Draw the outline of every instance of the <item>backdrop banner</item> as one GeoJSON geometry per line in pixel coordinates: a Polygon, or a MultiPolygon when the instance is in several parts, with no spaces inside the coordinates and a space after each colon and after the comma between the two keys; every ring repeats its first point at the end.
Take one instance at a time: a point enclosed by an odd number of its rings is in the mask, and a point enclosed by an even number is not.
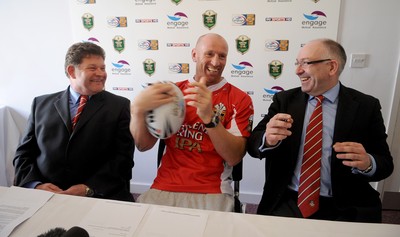
{"type": "MultiPolygon", "coordinates": [[[[300,86],[300,82],[295,73],[295,62],[298,51],[307,41],[318,38],[337,39],[341,0],[180,0],[70,0],[70,9],[74,38],[77,42],[90,41],[103,47],[106,52],[106,64],[108,75],[106,90],[125,97],[132,101],[147,83],[167,80],[175,82],[194,76],[195,64],[191,58],[191,51],[200,35],[211,32],[217,33],[225,37],[229,45],[229,52],[226,66],[223,75],[229,82],[247,92],[253,100],[255,112],[254,119],[255,126],[267,111],[274,94],[280,91],[300,86]]],[[[259,181],[262,186],[263,176],[259,181]]]]}

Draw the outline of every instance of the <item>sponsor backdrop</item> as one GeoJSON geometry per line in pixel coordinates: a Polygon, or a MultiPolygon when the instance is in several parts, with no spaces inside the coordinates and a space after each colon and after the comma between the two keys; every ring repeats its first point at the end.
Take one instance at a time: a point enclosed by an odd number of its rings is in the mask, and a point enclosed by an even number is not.
{"type": "MultiPolygon", "coordinates": [[[[226,66],[223,75],[230,82],[248,93],[252,98],[255,109],[254,124],[258,123],[271,103],[274,93],[299,86],[299,80],[295,74],[294,63],[298,52],[304,43],[315,38],[326,38],[337,39],[340,5],[340,0],[115,0],[111,1],[101,0],[70,0],[70,8],[74,39],[78,41],[90,41],[103,47],[106,52],[106,63],[108,75],[106,90],[133,100],[145,84],[157,81],[168,80],[175,82],[192,77],[195,71],[195,65],[191,59],[191,51],[200,35],[210,32],[218,33],[226,38],[230,49],[226,66]]],[[[259,182],[263,182],[263,178],[258,177],[259,182]]]]}

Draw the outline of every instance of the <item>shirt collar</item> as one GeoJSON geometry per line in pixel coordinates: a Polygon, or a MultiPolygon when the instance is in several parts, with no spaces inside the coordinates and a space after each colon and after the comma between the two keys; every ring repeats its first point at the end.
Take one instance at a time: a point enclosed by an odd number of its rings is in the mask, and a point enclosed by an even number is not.
{"type": "MultiPolygon", "coordinates": [[[[340,83],[338,82],[336,85],[329,90],[324,93],[323,92],[324,100],[326,100],[326,99],[332,103],[333,103],[337,100],[339,92],[340,87],[340,83]]],[[[311,100],[315,97],[310,95],[309,100],[311,100]]]]}
{"type": "Polygon", "coordinates": [[[72,104],[76,104],[78,102],[80,95],[80,94],[76,92],[71,88],[73,87],[69,87],[70,97],[72,104]]]}
{"type": "MultiPolygon", "coordinates": [[[[213,92],[216,91],[224,86],[227,82],[227,80],[223,77],[222,76],[222,80],[218,83],[207,87],[209,90],[213,92]]],[[[194,76],[193,78],[190,78],[189,81],[190,83],[195,82],[194,76]]]]}

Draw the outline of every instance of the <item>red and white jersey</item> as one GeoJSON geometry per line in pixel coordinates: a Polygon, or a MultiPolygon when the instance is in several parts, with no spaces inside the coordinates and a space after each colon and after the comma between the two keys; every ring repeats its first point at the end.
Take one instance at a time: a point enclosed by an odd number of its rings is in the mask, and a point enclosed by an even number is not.
{"type": "MultiPolygon", "coordinates": [[[[187,106],[185,119],[179,131],[171,137],[165,140],[166,148],[162,161],[152,187],[161,190],[175,192],[206,193],[227,193],[232,194],[231,179],[232,167],[228,166],[223,159],[217,152],[214,147],[203,123],[196,113],[196,108],[191,106],[187,106]]],[[[213,109],[220,117],[220,123],[232,134],[236,136],[249,137],[252,127],[254,110],[251,98],[244,92],[223,79],[221,82],[215,85],[208,87],[212,92],[213,100],[213,109]]],[[[183,91],[190,86],[188,85],[193,79],[179,82],[176,85],[183,91]]]]}

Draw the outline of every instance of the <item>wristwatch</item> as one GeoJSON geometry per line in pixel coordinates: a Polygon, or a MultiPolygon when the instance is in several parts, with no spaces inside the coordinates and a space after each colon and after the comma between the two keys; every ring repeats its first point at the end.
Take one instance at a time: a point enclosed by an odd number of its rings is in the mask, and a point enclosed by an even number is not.
{"type": "Polygon", "coordinates": [[[87,193],[85,193],[86,197],[93,197],[94,196],[94,192],[93,189],[89,188],[91,187],[86,186],[85,192],[87,193]]]}
{"type": "Polygon", "coordinates": [[[372,163],[371,161],[371,165],[364,170],[360,171],[360,172],[364,174],[368,173],[372,170],[373,166],[372,167],[372,163]]]}
{"type": "Polygon", "coordinates": [[[212,128],[216,127],[219,123],[219,117],[216,113],[211,120],[210,123],[206,124],[204,124],[206,128],[212,128]]]}

